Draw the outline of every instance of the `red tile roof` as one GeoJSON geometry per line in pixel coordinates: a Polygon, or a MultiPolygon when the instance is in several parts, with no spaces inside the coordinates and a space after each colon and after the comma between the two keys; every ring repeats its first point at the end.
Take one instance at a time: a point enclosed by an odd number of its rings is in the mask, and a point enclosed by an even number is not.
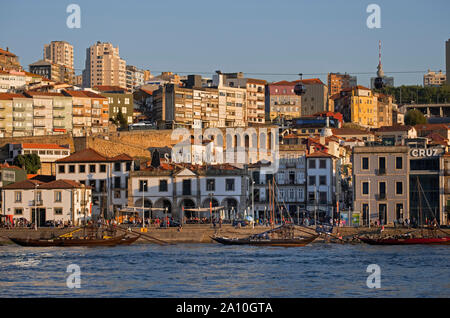
{"type": "Polygon", "coordinates": [[[324,83],[318,78],[310,78],[312,79],[308,79],[296,80],[292,82],[295,83],[301,83],[306,85],[319,84],[324,85],[324,83]]]}
{"type": "Polygon", "coordinates": [[[34,96],[40,96],[57,97],[67,97],[61,93],[52,92],[48,92],[32,91],[27,91],[23,94],[33,97],[34,96]]]}
{"type": "Polygon", "coordinates": [[[35,189],[37,184],[37,186],[38,186],[43,183],[43,182],[36,180],[24,180],[11,184],[1,187],[4,189],[25,189],[23,190],[30,189],[35,189]]]}
{"type": "Polygon", "coordinates": [[[57,163],[74,162],[101,162],[124,161],[130,161],[134,159],[126,154],[122,154],[114,157],[109,158],[104,156],[100,154],[92,148],[88,148],[81,151],[76,152],[67,157],[56,160],[57,163]]]}
{"type": "Polygon", "coordinates": [[[0,100],[13,100],[13,98],[25,98],[25,96],[21,94],[9,93],[0,93],[0,100]]]}
{"type": "Polygon", "coordinates": [[[383,126],[377,129],[376,131],[379,132],[387,132],[404,131],[408,131],[414,128],[413,126],[405,125],[396,125],[394,126],[383,126]]]}
{"type": "Polygon", "coordinates": [[[41,189],[61,189],[80,188],[84,186],[80,183],[72,180],[62,179],[58,179],[60,180],[57,180],[46,183],[41,184],[38,188],[41,189]]]}
{"type": "Polygon", "coordinates": [[[69,150],[69,148],[66,148],[56,144],[50,144],[32,143],[22,143],[22,147],[25,149],[54,149],[69,150]]]}
{"type": "Polygon", "coordinates": [[[1,48],[0,49],[0,54],[9,56],[14,57],[16,57],[16,55],[8,51],[4,50],[1,48]]]}
{"type": "Polygon", "coordinates": [[[305,156],[309,158],[322,157],[327,157],[331,158],[336,157],[332,155],[321,151],[316,151],[316,152],[309,154],[308,154],[305,156]]]}

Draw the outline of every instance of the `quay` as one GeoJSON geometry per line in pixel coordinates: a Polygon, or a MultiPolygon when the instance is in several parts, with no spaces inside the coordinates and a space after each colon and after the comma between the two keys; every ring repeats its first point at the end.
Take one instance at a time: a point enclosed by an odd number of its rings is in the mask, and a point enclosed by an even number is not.
{"type": "MultiPolygon", "coordinates": [[[[236,228],[228,224],[223,224],[220,229],[218,225],[215,229],[209,224],[201,224],[199,225],[190,224],[183,226],[180,232],[177,227],[163,228],[149,227],[145,233],[157,239],[170,243],[214,243],[210,237],[216,233],[228,237],[242,237],[263,232],[270,228],[262,226],[236,228]]],[[[30,238],[34,239],[41,238],[48,238],[65,234],[74,231],[78,227],[64,228],[49,228],[40,228],[37,230],[25,228],[0,229],[0,245],[9,244],[13,244],[7,237],[22,238],[30,238]]],[[[333,227],[333,236],[339,236],[343,238],[352,238],[352,236],[372,233],[374,234],[379,233],[380,227],[333,227]]],[[[397,235],[411,231],[411,228],[404,228],[384,227],[383,235],[397,235]]],[[[131,227],[132,232],[137,233],[141,233],[141,227],[131,227]]],[[[150,243],[149,241],[141,238],[135,243],[150,243]]],[[[325,240],[321,237],[312,243],[320,243],[325,240]]],[[[443,229],[441,230],[450,235],[450,229],[443,229]]],[[[314,227],[310,227],[311,232],[314,231],[314,227]]],[[[122,229],[128,229],[125,226],[121,226],[122,229]]]]}

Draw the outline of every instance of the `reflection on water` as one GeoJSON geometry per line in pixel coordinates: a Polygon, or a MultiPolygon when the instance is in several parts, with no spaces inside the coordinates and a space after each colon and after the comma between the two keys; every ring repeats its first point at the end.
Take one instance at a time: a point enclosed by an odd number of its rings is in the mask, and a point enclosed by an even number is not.
{"type": "Polygon", "coordinates": [[[216,244],[181,244],[172,246],[140,245],[117,247],[83,248],[29,248],[12,245],[0,247],[0,297],[290,297],[450,297],[450,259],[449,246],[436,246],[379,247],[363,245],[337,245],[315,244],[297,248],[234,246],[224,246],[216,244]],[[378,264],[381,268],[381,289],[369,289],[366,285],[367,276],[366,269],[369,264],[378,264]],[[72,263],[81,267],[81,289],[70,289],[66,287],[67,267],[72,263]]]}

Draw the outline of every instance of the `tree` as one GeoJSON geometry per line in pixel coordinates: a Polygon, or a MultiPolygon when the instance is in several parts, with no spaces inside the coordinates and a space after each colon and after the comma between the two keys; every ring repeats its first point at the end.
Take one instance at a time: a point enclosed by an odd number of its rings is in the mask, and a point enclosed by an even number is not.
{"type": "Polygon", "coordinates": [[[126,119],[121,110],[120,108],[119,112],[116,117],[115,123],[119,125],[122,129],[126,129],[128,126],[127,120],[126,119]]]}
{"type": "Polygon", "coordinates": [[[20,167],[25,169],[26,170],[28,174],[36,174],[41,167],[40,157],[36,154],[28,154],[24,155],[19,155],[14,159],[13,164],[20,167]]]}
{"type": "Polygon", "coordinates": [[[416,109],[411,109],[413,110],[408,110],[405,116],[404,123],[405,121],[405,125],[416,126],[414,125],[421,124],[425,124],[427,123],[427,119],[425,117],[422,112],[416,109]]]}

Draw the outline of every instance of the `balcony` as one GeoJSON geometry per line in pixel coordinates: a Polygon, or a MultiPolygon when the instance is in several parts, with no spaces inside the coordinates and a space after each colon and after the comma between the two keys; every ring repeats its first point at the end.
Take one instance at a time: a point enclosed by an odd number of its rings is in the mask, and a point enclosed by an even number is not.
{"type": "Polygon", "coordinates": [[[52,118],[57,119],[65,119],[65,115],[56,115],[52,118]]]}
{"type": "Polygon", "coordinates": [[[65,106],[63,105],[57,105],[53,106],[53,109],[56,110],[64,110],[65,108],[65,106]]]}
{"type": "Polygon", "coordinates": [[[13,111],[17,111],[21,112],[25,111],[25,107],[23,106],[14,106],[13,109],[13,111]]]}
{"type": "Polygon", "coordinates": [[[42,206],[43,204],[43,200],[32,200],[32,205],[35,206],[42,206]]]}
{"type": "Polygon", "coordinates": [[[386,170],[385,168],[381,168],[379,169],[375,169],[375,174],[379,176],[384,175],[386,175],[386,170]]]}
{"type": "Polygon", "coordinates": [[[24,121],[27,119],[24,117],[13,117],[13,120],[16,121],[24,121]]]}
{"type": "Polygon", "coordinates": [[[34,114],[34,118],[44,118],[47,116],[44,114],[34,114]]]}
{"type": "Polygon", "coordinates": [[[382,201],[386,200],[386,193],[380,193],[375,195],[377,201],[382,201]]]}

